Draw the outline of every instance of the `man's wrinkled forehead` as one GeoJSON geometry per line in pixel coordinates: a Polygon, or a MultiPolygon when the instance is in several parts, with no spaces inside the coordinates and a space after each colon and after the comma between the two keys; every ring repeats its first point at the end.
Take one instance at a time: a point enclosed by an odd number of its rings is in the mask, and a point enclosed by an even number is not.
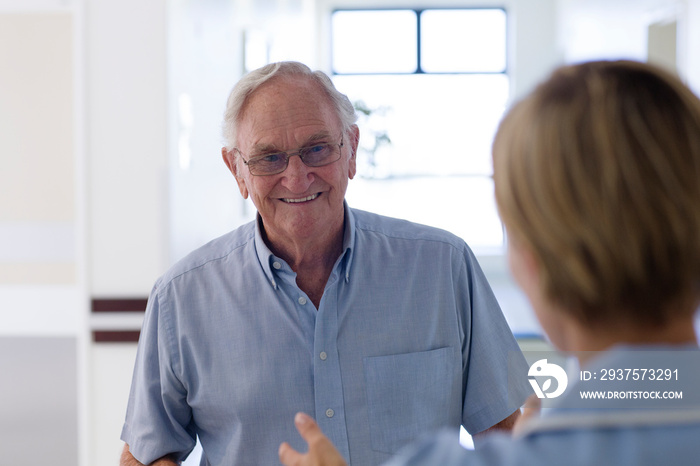
{"type": "Polygon", "coordinates": [[[265,105],[259,109],[255,109],[256,112],[274,112],[281,106],[288,102],[298,101],[301,97],[300,96],[304,91],[308,91],[305,96],[306,104],[315,107],[319,107],[323,105],[328,105],[333,108],[332,101],[321,84],[317,82],[309,76],[301,75],[284,75],[280,76],[274,76],[253,90],[245,99],[240,112],[237,126],[240,126],[250,114],[252,104],[265,100],[265,105]],[[310,100],[309,96],[313,96],[310,100]]]}
{"type": "MultiPolygon", "coordinates": [[[[250,150],[254,147],[241,148],[240,144],[253,145],[259,150],[263,145],[279,143],[274,136],[282,133],[293,134],[298,143],[315,142],[337,136],[341,126],[339,117],[329,98],[325,94],[324,90],[316,83],[307,79],[276,79],[273,81],[264,83],[249,96],[242,109],[237,127],[239,149],[250,150]]],[[[284,149],[284,147],[268,147],[265,149],[284,149]]]]}

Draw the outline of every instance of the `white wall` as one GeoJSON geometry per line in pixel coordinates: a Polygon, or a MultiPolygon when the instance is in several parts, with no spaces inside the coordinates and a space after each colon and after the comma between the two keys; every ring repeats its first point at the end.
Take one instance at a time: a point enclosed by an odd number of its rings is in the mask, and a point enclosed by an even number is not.
{"type": "Polygon", "coordinates": [[[166,16],[167,0],[86,0],[85,15],[86,84],[88,190],[90,282],[91,296],[143,296],[167,264],[167,158],[168,144],[167,133],[166,16]]]}
{"type": "Polygon", "coordinates": [[[242,199],[232,176],[225,167],[221,154],[221,123],[229,90],[243,73],[243,29],[246,15],[235,2],[221,1],[173,0],[169,3],[167,58],[168,63],[169,141],[168,165],[169,181],[168,199],[169,203],[169,261],[173,262],[204,243],[234,228],[252,216],[252,211],[242,199]]]}
{"type": "Polygon", "coordinates": [[[3,68],[0,78],[0,158],[2,165],[0,172],[0,294],[9,305],[0,307],[0,334],[11,334],[25,331],[52,332],[57,328],[68,334],[75,334],[78,311],[65,303],[72,304],[80,280],[77,269],[81,249],[78,243],[80,214],[76,196],[79,187],[76,142],[74,71],[75,55],[73,48],[75,20],[70,10],[56,7],[36,12],[20,11],[0,6],[0,62],[3,68]],[[44,298],[55,299],[61,311],[34,307],[44,298]]]}
{"type": "MultiPolygon", "coordinates": [[[[169,113],[167,59],[167,0],[86,0],[84,4],[85,38],[86,121],[87,215],[89,298],[142,297],[147,295],[155,280],[168,266],[168,150],[168,117],[169,113]]],[[[85,363],[87,376],[86,389],[89,397],[84,438],[87,445],[85,466],[116,465],[123,444],[119,439],[125,412],[136,345],[125,343],[115,344],[91,343],[85,363]]],[[[139,327],[131,321],[111,324],[117,329],[139,327]]],[[[106,326],[97,316],[90,319],[92,325],[106,326]]]]}
{"type": "Polygon", "coordinates": [[[78,461],[81,412],[78,398],[79,380],[82,376],[78,355],[79,347],[83,345],[84,289],[80,265],[84,256],[82,246],[82,217],[77,194],[81,191],[78,132],[79,98],[75,78],[77,57],[74,47],[78,22],[73,10],[62,3],[48,1],[4,2],[0,4],[0,180],[0,372],[3,376],[0,386],[0,449],[7,464],[26,464],[28,451],[35,464],[50,462],[59,466],[72,466],[78,461]]]}

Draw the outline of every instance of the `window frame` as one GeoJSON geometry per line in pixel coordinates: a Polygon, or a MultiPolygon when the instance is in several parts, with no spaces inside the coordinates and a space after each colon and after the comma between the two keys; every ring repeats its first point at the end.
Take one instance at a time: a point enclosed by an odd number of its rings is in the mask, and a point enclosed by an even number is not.
{"type": "Polygon", "coordinates": [[[510,80],[509,53],[510,36],[509,15],[507,9],[502,6],[483,6],[479,7],[459,6],[427,7],[403,7],[396,6],[392,7],[334,7],[330,13],[330,32],[329,65],[331,76],[376,75],[404,75],[423,74],[446,75],[494,75],[501,74],[507,76],[510,80]],[[424,11],[445,11],[447,10],[462,10],[466,11],[501,10],[505,17],[505,37],[504,45],[505,65],[502,71],[447,71],[435,72],[423,70],[421,62],[421,16],[424,11]],[[334,46],[333,42],[334,38],[332,18],[335,13],[359,11],[413,11],[416,15],[416,26],[417,30],[415,47],[416,53],[416,70],[410,73],[402,72],[337,72],[334,67],[333,54],[334,46]]]}

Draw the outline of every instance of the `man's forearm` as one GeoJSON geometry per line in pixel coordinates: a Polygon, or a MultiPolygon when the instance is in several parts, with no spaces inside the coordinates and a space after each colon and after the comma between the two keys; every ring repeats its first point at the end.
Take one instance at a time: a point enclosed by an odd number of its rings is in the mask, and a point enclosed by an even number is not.
{"type": "MultiPolygon", "coordinates": [[[[130,453],[129,448],[127,444],[125,444],[120,460],[120,466],[146,466],[134,458],[134,456],[130,453]]],[[[157,460],[149,465],[148,466],[178,466],[179,463],[166,456],[157,460]]]]}

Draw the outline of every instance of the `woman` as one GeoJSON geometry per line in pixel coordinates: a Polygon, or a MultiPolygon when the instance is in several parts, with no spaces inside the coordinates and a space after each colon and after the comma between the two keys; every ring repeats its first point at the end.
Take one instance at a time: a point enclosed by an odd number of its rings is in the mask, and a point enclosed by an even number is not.
{"type": "MultiPolygon", "coordinates": [[[[700,359],[692,320],[700,299],[700,100],[672,74],[638,62],[588,62],[559,69],[532,93],[512,108],[501,123],[493,145],[495,192],[500,214],[508,232],[510,265],[514,278],[526,294],[546,334],[559,350],[575,353],[588,378],[572,385],[539,419],[524,415],[515,438],[494,435],[477,451],[462,450],[451,437],[440,436],[402,451],[390,465],[631,464],[698,464],[700,460],[700,359]],[[616,399],[594,402],[583,398],[583,389],[607,387],[600,378],[613,379],[607,389],[616,399]],[[663,369],[659,379],[648,370],[663,369]]],[[[301,455],[282,444],[279,458],[287,465],[344,464],[308,416],[297,415],[297,427],[310,445],[309,454],[301,455]]]]}

